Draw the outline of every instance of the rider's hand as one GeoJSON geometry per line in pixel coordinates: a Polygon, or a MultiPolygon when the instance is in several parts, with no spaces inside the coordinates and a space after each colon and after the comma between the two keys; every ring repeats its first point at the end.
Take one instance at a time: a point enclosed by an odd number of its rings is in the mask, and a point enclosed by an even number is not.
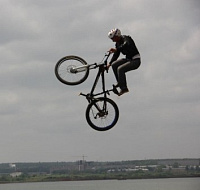
{"type": "Polygon", "coordinates": [[[107,67],[108,71],[109,69],[111,65],[112,64],[108,64],[107,67]]]}
{"type": "Polygon", "coordinates": [[[107,52],[112,53],[113,53],[117,51],[117,49],[116,48],[112,48],[107,52]]]}

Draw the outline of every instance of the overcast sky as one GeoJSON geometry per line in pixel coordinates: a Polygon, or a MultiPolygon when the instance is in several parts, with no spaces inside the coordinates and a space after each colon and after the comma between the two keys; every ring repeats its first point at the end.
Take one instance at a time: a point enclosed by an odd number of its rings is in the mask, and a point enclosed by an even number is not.
{"type": "MultiPolygon", "coordinates": [[[[125,0],[121,1],[115,0],[31,0],[0,0],[0,61],[0,163],[19,162],[77,161],[84,155],[86,160],[93,161],[116,161],[142,159],[177,158],[200,158],[200,58],[199,54],[200,46],[200,0],[150,0],[125,0]],[[57,80],[54,73],[54,66],[59,59],[67,55],[74,55],[81,56],[89,63],[100,62],[108,49],[115,45],[107,36],[108,32],[115,27],[121,29],[122,33],[132,36],[140,52],[142,59],[141,67],[137,70],[127,73],[127,79],[130,92],[120,97],[111,94],[110,98],[116,102],[120,111],[120,119],[114,128],[106,132],[99,132],[92,129],[86,122],[85,113],[87,102],[84,97],[77,96],[81,92],[88,93],[92,84],[96,71],[92,70],[89,77],[83,84],[76,86],[66,86],[57,80]]],[[[116,82],[112,70],[106,75],[108,89],[116,82]]]]}

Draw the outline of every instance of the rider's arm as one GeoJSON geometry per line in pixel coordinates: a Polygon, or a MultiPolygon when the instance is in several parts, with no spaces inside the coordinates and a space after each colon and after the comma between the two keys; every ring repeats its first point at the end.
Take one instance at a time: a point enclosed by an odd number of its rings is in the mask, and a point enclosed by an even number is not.
{"type": "Polygon", "coordinates": [[[117,48],[116,51],[114,53],[112,58],[111,59],[110,64],[109,62],[110,65],[115,61],[117,60],[120,54],[120,52],[117,48]]]}

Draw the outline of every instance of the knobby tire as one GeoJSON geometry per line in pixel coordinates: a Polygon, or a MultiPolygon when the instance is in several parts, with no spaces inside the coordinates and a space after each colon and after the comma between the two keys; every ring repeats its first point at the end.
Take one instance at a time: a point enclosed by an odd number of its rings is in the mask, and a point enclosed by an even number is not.
{"type": "Polygon", "coordinates": [[[101,97],[91,101],[86,110],[86,119],[89,125],[94,129],[98,131],[106,131],[114,127],[114,126],[117,122],[119,117],[119,110],[115,102],[112,100],[108,98],[101,97]],[[97,108],[103,109],[103,105],[104,107],[106,104],[106,114],[101,114],[97,108]]]}
{"type": "Polygon", "coordinates": [[[87,78],[89,74],[89,68],[87,67],[86,66],[82,72],[71,72],[71,68],[75,68],[79,66],[79,67],[82,66],[87,65],[87,62],[83,59],[81,57],[70,55],[72,56],[68,56],[64,57],[57,62],[55,68],[55,74],[58,80],[63,83],[67,85],[77,85],[85,81],[87,78]]]}

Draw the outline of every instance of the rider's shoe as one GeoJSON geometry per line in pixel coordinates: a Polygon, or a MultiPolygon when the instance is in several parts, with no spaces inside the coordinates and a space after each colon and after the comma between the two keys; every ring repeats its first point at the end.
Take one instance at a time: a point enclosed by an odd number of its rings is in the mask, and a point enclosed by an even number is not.
{"type": "Polygon", "coordinates": [[[118,94],[118,96],[120,96],[124,94],[129,92],[128,88],[124,88],[126,89],[122,89],[118,94]]]}

